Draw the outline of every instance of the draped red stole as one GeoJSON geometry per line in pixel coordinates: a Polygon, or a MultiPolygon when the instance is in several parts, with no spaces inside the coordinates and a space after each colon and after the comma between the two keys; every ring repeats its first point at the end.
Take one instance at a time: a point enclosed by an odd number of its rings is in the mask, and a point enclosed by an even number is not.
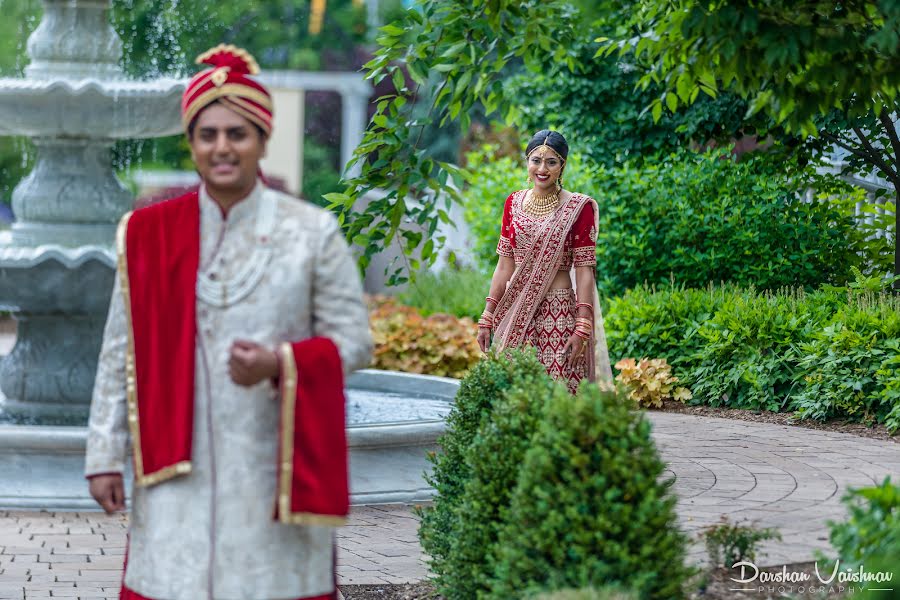
{"type": "Polygon", "coordinates": [[[174,199],[149,206],[124,216],[117,231],[118,271],[128,323],[128,349],[126,361],[128,418],[133,441],[135,482],[140,486],[149,486],[191,472],[191,441],[193,426],[196,322],[196,286],[200,249],[200,221],[198,193],[194,191],[174,199]]]}
{"type": "MultiPolygon", "coordinates": [[[[128,349],[126,361],[128,419],[133,442],[135,482],[139,486],[151,486],[191,472],[191,450],[194,410],[196,314],[196,287],[200,250],[200,215],[197,191],[141,209],[123,217],[117,233],[118,271],[128,324],[128,349]]],[[[349,510],[348,476],[342,365],[336,346],[328,338],[315,338],[281,346],[281,419],[278,433],[279,451],[276,516],[281,523],[342,525],[349,510]]]]}

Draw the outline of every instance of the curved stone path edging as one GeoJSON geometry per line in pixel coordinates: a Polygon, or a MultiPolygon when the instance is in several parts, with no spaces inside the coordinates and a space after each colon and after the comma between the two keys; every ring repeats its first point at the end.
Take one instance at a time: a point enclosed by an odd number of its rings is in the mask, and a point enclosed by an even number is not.
{"type": "MultiPolygon", "coordinates": [[[[778,529],[783,540],[763,543],[757,561],[761,566],[813,560],[817,550],[831,554],[827,522],[846,519],[847,511],[841,500],[849,488],[878,485],[888,476],[900,483],[900,444],[839,433],[779,425],[668,413],[651,412],[649,417],[654,426],[653,436],[671,474],[677,479],[674,488],[679,498],[678,511],[680,525],[694,538],[703,527],[717,523],[723,514],[731,521],[778,529]]],[[[705,547],[696,542],[689,553],[697,563],[706,560],[705,547]]]]}
{"type": "MultiPolygon", "coordinates": [[[[750,521],[759,527],[776,527],[784,539],[766,543],[757,561],[760,566],[811,560],[817,550],[830,551],[826,521],[844,519],[847,511],[840,500],[848,488],[875,485],[889,475],[900,481],[900,444],[827,431],[671,413],[650,412],[655,439],[672,476],[676,477],[675,490],[679,496],[678,514],[681,527],[695,539],[688,556],[693,563],[706,561],[704,545],[695,538],[701,528],[716,523],[722,514],[737,522],[750,521]]],[[[38,599],[57,595],[116,598],[120,579],[126,517],[91,513],[0,512],[0,599],[38,599]]],[[[355,507],[349,525],[339,532],[339,577],[342,583],[397,583],[422,580],[427,576],[427,567],[416,537],[417,521],[408,506],[355,507]]]]}

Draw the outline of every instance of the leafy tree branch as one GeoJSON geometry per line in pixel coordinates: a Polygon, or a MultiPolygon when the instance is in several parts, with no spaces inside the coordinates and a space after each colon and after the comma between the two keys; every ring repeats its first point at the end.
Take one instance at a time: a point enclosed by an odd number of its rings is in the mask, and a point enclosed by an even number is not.
{"type": "MultiPolygon", "coordinates": [[[[336,210],[349,239],[361,248],[360,267],[368,267],[373,256],[398,240],[411,272],[433,263],[444,239],[436,234],[438,223],[451,223],[448,213],[451,202],[461,199],[455,183],[462,180],[462,171],[453,164],[433,160],[421,146],[427,125],[456,122],[465,130],[470,124],[470,113],[477,103],[483,105],[487,113],[511,119],[515,108],[505,96],[499,75],[506,67],[519,64],[535,70],[553,61],[575,66],[575,58],[566,45],[572,41],[572,7],[559,0],[493,0],[469,3],[440,0],[425,0],[405,13],[403,20],[381,27],[376,57],[365,66],[367,77],[376,83],[390,76],[397,93],[380,98],[374,115],[348,167],[358,167],[359,174],[347,179],[344,192],[326,195],[332,209],[336,210]],[[424,115],[417,115],[425,98],[429,107],[424,115]],[[409,87],[405,72],[415,85],[409,87]]],[[[391,265],[387,284],[400,284],[409,278],[402,266],[391,265]]]]}
{"type": "MultiPolygon", "coordinates": [[[[900,107],[900,6],[894,0],[860,0],[849,2],[826,0],[763,0],[751,3],[734,0],[672,2],[668,0],[645,0],[630,22],[631,34],[618,35],[615,39],[601,39],[597,57],[626,56],[643,69],[639,84],[642,89],[659,85],[660,93],[648,106],[655,120],[660,119],[664,109],[674,112],[695,102],[700,91],[714,97],[724,90],[735,93],[749,102],[748,115],[765,114],[788,132],[808,138],[807,147],[828,155],[831,143],[851,153],[850,166],[866,172],[877,170],[895,185],[895,194],[899,194],[900,141],[894,120],[900,107]]],[[[900,247],[895,248],[895,273],[900,274],[900,247]]],[[[895,210],[894,240],[900,224],[900,211],[895,210]]]]}

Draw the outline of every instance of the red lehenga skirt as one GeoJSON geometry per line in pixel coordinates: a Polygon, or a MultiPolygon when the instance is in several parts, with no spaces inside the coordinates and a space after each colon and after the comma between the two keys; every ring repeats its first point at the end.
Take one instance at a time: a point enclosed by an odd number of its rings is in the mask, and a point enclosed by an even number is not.
{"type": "Polygon", "coordinates": [[[587,377],[586,353],[582,354],[572,367],[566,366],[567,358],[563,350],[570,337],[574,334],[577,309],[574,289],[551,289],[540,303],[526,332],[526,341],[537,349],[540,362],[546,367],[549,375],[554,379],[566,383],[570,392],[575,393],[581,381],[587,377]]]}

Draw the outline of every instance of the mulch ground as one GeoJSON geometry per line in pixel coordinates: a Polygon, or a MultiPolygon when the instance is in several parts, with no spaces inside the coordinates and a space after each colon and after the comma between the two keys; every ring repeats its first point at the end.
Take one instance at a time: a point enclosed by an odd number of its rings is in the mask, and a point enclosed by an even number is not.
{"type": "MultiPolygon", "coordinates": [[[[763,573],[772,574],[805,574],[809,578],[806,582],[788,583],[757,582],[744,584],[734,582],[730,578],[740,578],[739,573],[722,569],[700,574],[690,586],[694,591],[688,596],[692,600],[781,600],[788,598],[799,600],[838,600],[859,594],[859,590],[849,590],[846,583],[829,586],[821,583],[815,571],[815,562],[806,562],[760,569],[759,579],[764,577],[763,573]]],[[[344,585],[339,588],[347,600],[442,600],[443,596],[437,595],[429,583],[409,584],[359,585],[344,585]]],[[[824,573],[825,566],[820,566],[820,574],[827,579],[831,572],[824,573]]]]}
{"type": "Polygon", "coordinates": [[[433,586],[426,583],[416,583],[412,584],[391,584],[369,585],[342,585],[338,587],[346,600],[405,600],[434,599],[441,597],[435,595],[433,586]]]}

